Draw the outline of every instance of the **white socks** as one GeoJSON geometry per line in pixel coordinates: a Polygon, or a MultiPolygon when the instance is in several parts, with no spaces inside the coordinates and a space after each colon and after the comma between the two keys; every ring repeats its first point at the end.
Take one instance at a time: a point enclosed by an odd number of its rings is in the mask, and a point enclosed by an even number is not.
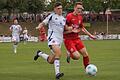
{"type": "MultiPolygon", "coordinates": [[[[59,72],[60,74],[60,62],[59,58],[55,58],[54,62],[55,72],[56,76],[59,72]]],[[[49,55],[46,54],[42,52],[39,52],[38,55],[47,61],[47,60],[49,56],[49,55]]]]}
{"type": "Polygon", "coordinates": [[[60,74],[60,69],[59,71],[60,67],[60,61],[57,57],[54,61],[55,72],[56,76],[59,72],[60,74]]]}
{"type": "Polygon", "coordinates": [[[40,56],[47,61],[47,60],[49,56],[49,55],[46,54],[42,52],[39,52],[38,55],[40,56]]]}
{"type": "Polygon", "coordinates": [[[14,53],[18,52],[17,51],[17,45],[13,45],[14,53]]]}

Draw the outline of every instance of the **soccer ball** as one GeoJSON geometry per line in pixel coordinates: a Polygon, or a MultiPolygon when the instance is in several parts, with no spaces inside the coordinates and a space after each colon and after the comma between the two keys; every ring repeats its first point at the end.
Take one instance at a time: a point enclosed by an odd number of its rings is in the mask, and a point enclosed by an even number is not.
{"type": "Polygon", "coordinates": [[[93,64],[89,64],[86,68],[86,73],[91,76],[95,76],[97,72],[97,67],[93,64]]]}

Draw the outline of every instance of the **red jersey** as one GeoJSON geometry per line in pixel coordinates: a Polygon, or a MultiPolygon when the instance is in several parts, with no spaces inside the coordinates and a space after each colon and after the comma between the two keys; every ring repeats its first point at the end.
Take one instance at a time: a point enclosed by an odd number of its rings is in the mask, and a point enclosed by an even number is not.
{"type": "MultiPolygon", "coordinates": [[[[74,15],[73,13],[69,13],[66,17],[66,23],[68,26],[72,26],[74,28],[72,29],[77,29],[81,27],[83,27],[83,19],[81,15],[74,15]]],[[[73,31],[72,33],[64,34],[64,39],[75,39],[79,38],[79,33],[74,33],[73,31]]]]}
{"type": "Polygon", "coordinates": [[[47,40],[46,32],[44,27],[41,27],[39,30],[39,39],[40,41],[44,41],[47,40]]]}
{"type": "Polygon", "coordinates": [[[39,30],[40,35],[47,33],[46,32],[44,27],[41,27],[39,30]]]}

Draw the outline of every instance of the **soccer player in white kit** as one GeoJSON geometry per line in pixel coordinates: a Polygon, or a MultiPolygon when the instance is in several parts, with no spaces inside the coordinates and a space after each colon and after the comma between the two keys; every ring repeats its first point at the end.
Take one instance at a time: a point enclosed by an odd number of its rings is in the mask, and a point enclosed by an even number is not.
{"type": "Polygon", "coordinates": [[[26,27],[25,27],[23,31],[23,33],[24,43],[25,45],[28,39],[28,31],[26,27]]]}
{"type": "Polygon", "coordinates": [[[13,47],[14,53],[17,53],[17,46],[19,41],[20,43],[20,33],[22,30],[21,26],[19,25],[17,20],[14,20],[13,24],[14,22],[14,24],[10,26],[10,30],[12,33],[12,37],[13,47]]]}
{"type": "Polygon", "coordinates": [[[65,19],[62,15],[62,4],[59,2],[57,2],[54,6],[54,12],[52,13],[47,17],[46,18],[43,22],[38,25],[39,26],[35,28],[38,29],[42,27],[44,25],[48,24],[48,45],[51,50],[52,54],[50,55],[47,54],[39,50],[38,50],[36,55],[34,56],[34,60],[37,60],[39,56],[40,57],[41,57],[45,59],[48,63],[53,64],[54,64],[55,70],[56,80],[59,80],[64,74],[65,73],[60,73],[60,64],[61,50],[61,46],[63,39],[63,33],[66,20],[65,19]]]}

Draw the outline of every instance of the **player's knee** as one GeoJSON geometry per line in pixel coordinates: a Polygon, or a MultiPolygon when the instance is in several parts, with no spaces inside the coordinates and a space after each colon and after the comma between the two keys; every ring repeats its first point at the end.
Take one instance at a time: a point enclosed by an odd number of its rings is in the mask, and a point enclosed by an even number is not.
{"type": "Polygon", "coordinates": [[[49,56],[47,60],[47,61],[49,64],[53,64],[54,62],[54,56],[49,56]]]}
{"type": "Polygon", "coordinates": [[[75,60],[79,60],[80,56],[74,56],[73,59],[75,60]]]}
{"type": "Polygon", "coordinates": [[[54,62],[54,60],[48,60],[49,65],[50,64],[53,64],[54,62]]]}
{"type": "Polygon", "coordinates": [[[77,60],[80,58],[80,54],[74,54],[72,58],[72,59],[77,60]]]}

